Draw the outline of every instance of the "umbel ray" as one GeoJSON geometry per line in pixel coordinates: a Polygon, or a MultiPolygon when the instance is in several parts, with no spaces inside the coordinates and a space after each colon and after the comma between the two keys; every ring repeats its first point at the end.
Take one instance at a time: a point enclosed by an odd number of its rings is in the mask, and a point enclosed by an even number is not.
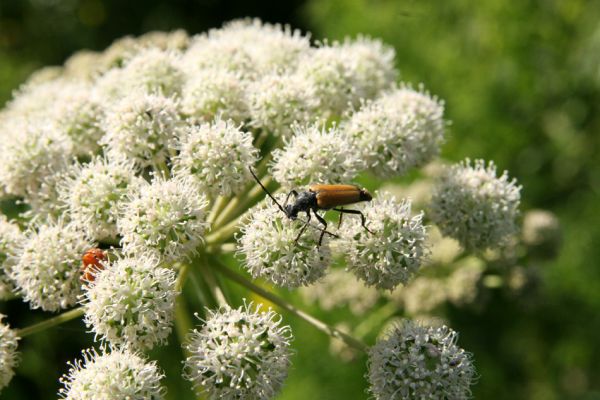
{"type": "Polygon", "coordinates": [[[372,195],[365,189],[354,185],[340,184],[311,184],[306,191],[299,192],[292,190],[287,194],[283,207],[260,181],[252,169],[249,166],[250,173],[265,192],[274,202],[278,207],[289,219],[296,220],[300,212],[305,212],[307,216],[306,220],[299,219],[304,223],[295,240],[297,242],[311,221],[311,211],[323,226],[318,244],[320,246],[325,233],[335,237],[339,237],[337,235],[327,231],[327,223],[324,218],[317,213],[318,210],[334,210],[340,213],[338,228],[341,226],[343,213],[360,215],[362,225],[371,235],[373,232],[367,228],[365,215],[361,211],[344,209],[343,206],[353,204],[364,201],[372,201],[372,195]],[[288,202],[291,196],[294,196],[294,202],[288,205],[288,202]]]}

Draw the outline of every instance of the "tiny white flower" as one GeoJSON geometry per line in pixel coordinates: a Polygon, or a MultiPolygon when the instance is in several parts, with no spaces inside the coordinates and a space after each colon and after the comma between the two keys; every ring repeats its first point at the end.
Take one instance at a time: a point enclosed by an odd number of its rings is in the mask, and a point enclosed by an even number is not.
{"type": "Polygon", "coordinates": [[[270,74],[252,83],[248,88],[248,101],[251,119],[251,125],[260,129],[265,130],[275,136],[282,136],[289,139],[293,132],[292,127],[294,123],[305,125],[315,120],[318,102],[311,86],[298,75],[282,75],[270,74]]]}
{"type": "Polygon", "coordinates": [[[0,314],[0,391],[9,384],[14,375],[14,370],[19,362],[18,343],[20,339],[17,335],[15,330],[11,329],[8,325],[2,322],[4,315],[0,314]]]}
{"type": "Polygon", "coordinates": [[[447,168],[435,187],[431,202],[431,217],[443,234],[457,239],[468,250],[482,250],[503,245],[513,235],[517,232],[516,218],[519,214],[520,188],[515,179],[511,180],[505,170],[500,177],[496,177],[496,167],[492,161],[487,166],[484,160],[476,160],[473,165],[469,159],[458,164],[447,168]]]}
{"type": "Polygon", "coordinates": [[[128,192],[142,184],[142,179],[136,176],[136,171],[132,163],[124,160],[114,159],[109,160],[99,157],[86,164],[75,164],[68,172],[59,185],[59,198],[64,204],[73,223],[86,232],[89,237],[97,241],[116,239],[118,232],[116,225],[120,210],[128,192]]]}
{"type": "Polygon", "coordinates": [[[475,373],[471,355],[456,345],[459,334],[447,327],[424,327],[408,321],[395,326],[385,339],[380,340],[369,351],[369,368],[367,376],[371,386],[369,390],[376,400],[425,399],[466,399],[471,397],[470,386],[474,383],[475,373]]]}
{"type": "Polygon", "coordinates": [[[23,240],[23,236],[19,227],[15,224],[7,220],[6,216],[0,214],[0,300],[8,297],[13,293],[15,288],[14,284],[10,278],[11,273],[15,260],[11,255],[15,255],[18,244],[23,240]]]}
{"type": "Polygon", "coordinates": [[[60,380],[64,387],[59,390],[59,398],[66,400],[163,400],[166,390],[160,385],[160,381],[164,376],[154,361],[148,361],[139,354],[126,349],[119,349],[113,348],[110,353],[103,349],[100,354],[94,349],[87,349],[82,352],[82,359],[67,363],[70,367],[68,373],[62,376],[60,380]]]}
{"type": "Polygon", "coordinates": [[[311,125],[306,127],[294,126],[295,134],[283,149],[277,149],[273,151],[272,175],[284,188],[292,188],[307,184],[320,183],[328,184],[341,183],[350,183],[360,171],[361,163],[359,156],[348,139],[335,127],[328,130],[317,125],[311,125]]]}
{"type": "Polygon", "coordinates": [[[137,191],[129,194],[128,200],[124,204],[121,217],[117,220],[117,226],[122,238],[123,249],[125,253],[135,255],[144,255],[151,254],[165,262],[172,262],[190,256],[203,241],[204,235],[208,227],[206,220],[206,208],[208,204],[205,196],[201,192],[199,187],[188,180],[180,179],[165,180],[161,178],[155,177],[151,184],[141,185],[137,191]]]}
{"type": "Polygon", "coordinates": [[[428,253],[428,249],[426,245],[426,227],[422,225],[423,214],[411,215],[411,200],[396,201],[394,197],[384,195],[380,196],[376,194],[373,201],[359,206],[365,216],[367,227],[372,233],[366,231],[361,222],[360,216],[347,216],[339,232],[342,236],[337,244],[347,263],[347,268],[368,285],[391,290],[400,284],[406,284],[419,269],[428,253]]]}
{"type": "Polygon", "coordinates": [[[158,166],[164,163],[169,155],[169,147],[174,141],[176,135],[183,125],[183,120],[181,116],[179,103],[170,98],[159,95],[134,92],[119,102],[111,109],[107,113],[105,122],[106,126],[106,134],[100,143],[106,147],[106,152],[110,158],[125,158],[131,160],[139,167],[158,166]]]}
{"type": "Polygon", "coordinates": [[[392,177],[405,174],[409,169],[422,166],[434,157],[438,155],[440,146],[444,139],[444,132],[445,122],[443,118],[444,107],[442,102],[422,91],[417,91],[404,87],[387,93],[374,101],[367,103],[342,126],[342,131],[353,140],[356,151],[360,153],[364,163],[378,175],[385,178],[392,177]]]}
{"type": "Polygon", "coordinates": [[[249,115],[246,97],[246,90],[247,84],[239,73],[217,68],[205,68],[193,72],[185,84],[182,91],[181,108],[184,113],[201,121],[209,122],[219,116],[223,119],[230,119],[239,124],[245,121],[249,115]]]}
{"type": "Polygon", "coordinates": [[[226,306],[217,311],[208,310],[209,315],[201,328],[190,333],[185,348],[190,354],[185,363],[184,376],[191,381],[198,390],[204,393],[212,400],[256,399],[261,400],[272,399],[280,390],[287,375],[291,353],[289,346],[292,336],[290,326],[281,326],[281,317],[271,310],[261,311],[259,306],[255,307],[251,303],[235,309],[226,306]]]}
{"type": "Polygon", "coordinates": [[[94,281],[86,288],[82,302],[85,308],[85,322],[95,335],[115,346],[129,346],[135,349],[150,349],[156,344],[165,343],[170,333],[173,320],[174,306],[177,293],[175,289],[175,272],[171,269],[160,267],[157,259],[149,256],[139,256],[134,258],[130,257],[118,258],[96,273],[94,281]]]}
{"type": "Polygon", "coordinates": [[[40,308],[45,311],[57,311],[75,305],[81,292],[80,275],[81,258],[86,251],[93,246],[86,238],[83,232],[79,230],[73,225],[60,221],[30,228],[16,250],[16,261],[10,272],[10,277],[15,283],[19,292],[32,308],[40,308]]]}
{"type": "Polygon", "coordinates": [[[258,150],[252,145],[252,136],[250,132],[243,131],[231,121],[225,121],[218,118],[214,122],[190,126],[180,134],[176,146],[180,153],[175,157],[173,168],[175,175],[189,176],[208,193],[214,198],[219,195],[229,196],[237,194],[251,181],[252,177],[248,169],[258,161],[258,150]]]}
{"type": "MultiPolygon", "coordinates": [[[[260,277],[268,280],[279,286],[291,288],[310,285],[323,276],[331,260],[331,252],[329,248],[329,235],[325,234],[322,245],[318,246],[321,230],[309,226],[295,242],[304,224],[305,217],[300,216],[303,220],[292,221],[274,204],[269,200],[247,212],[250,220],[241,228],[242,235],[238,239],[238,252],[244,256],[246,268],[254,278],[260,277]]],[[[284,195],[277,195],[278,202],[283,203],[284,195]]]]}

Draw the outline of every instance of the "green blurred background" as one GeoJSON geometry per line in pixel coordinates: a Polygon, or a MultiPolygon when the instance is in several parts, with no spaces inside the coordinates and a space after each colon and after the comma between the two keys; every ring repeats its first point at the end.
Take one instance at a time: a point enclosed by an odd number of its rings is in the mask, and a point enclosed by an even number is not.
{"type": "MultiPolygon", "coordinates": [[[[320,0],[276,2],[153,0],[0,0],[0,105],[32,71],[42,66],[61,63],[74,51],[84,48],[101,50],[118,37],[155,30],[185,29],[195,34],[237,17],[255,16],[269,22],[281,22],[312,32],[313,38],[341,39],[361,33],[379,38],[395,47],[402,80],[422,84],[446,101],[447,118],[453,122],[443,154],[446,159],[482,158],[495,160],[500,169],[507,169],[523,184],[523,209],[546,208],[558,214],[564,228],[564,242],[558,259],[543,266],[540,299],[529,307],[497,294],[484,313],[450,310],[450,323],[461,335],[460,344],[473,353],[480,378],[473,391],[476,399],[600,399],[600,207],[600,163],[597,156],[600,139],[600,1],[575,0],[470,1],[466,0],[320,0]]],[[[328,354],[328,339],[299,320],[285,316],[294,328],[296,353],[292,372],[280,399],[366,399],[365,358],[346,364],[328,354]]],[[[73,322],[52,331],[22,340],[23,362],[13,383],[0,396],[7,399],[49,398],[58,388],[58,377],[66,371],[66,361],[75,358],[81,348],[92,345],[92,336],[75,333],[84,330],[82,322],[73,322]]],[[[179,351],[174,343],[168,350],[152,352],[166,372],[170,399],[192,398],[189,389],[179,379],[179,351]]],[[[13,326],[22,327],[44,316],[28,310],[27,306],[13,301],[0,306],[13,326]]],[[[312,310],[325,319],[334,317],[312,310]]]]}

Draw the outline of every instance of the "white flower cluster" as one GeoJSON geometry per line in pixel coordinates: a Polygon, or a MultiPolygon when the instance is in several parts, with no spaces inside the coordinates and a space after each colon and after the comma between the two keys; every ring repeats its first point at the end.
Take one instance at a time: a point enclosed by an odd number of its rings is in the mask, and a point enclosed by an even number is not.
{"type": "Polygon", "coordinates": [[[4,215],[0,215],[0,299],[4,299],[10,296],[15,290],[14,284],[10,278],[13,265],[15,261],[15,258],[10,256],[15,254],[18,244],[23,238],[20,228],[15,224],[7,220],[7,219],[4,215]]]}
{"type": "Polygon", "coordinates": [[[210,399],[271,399],[278,393],[287,375],[291,353],[289,346],[292,336],[289,326],[280,326],[281,318],[273,311],[261,311],[260,306],[254,307],[251,303],[236,309],[228,307],[217,311],[210,311],[208,316],[201,329],[192,331],[185,346],[190,355],[185,361],[185,374],[197,389],[206,393],[210,399]]]}
{"type": "Polygon", "coordinates": [[[16,248],[15,263],[8,274],[15,283],[18,291],[32,308],[40,308],[45,311],[57,311],[75,305],[81,292],[80,278],[79,270],[82,256],[92,245],[86,238],[84,233],[71,224],[61,221],[32,227],[24,233],[24,237],[16,248]]]}
{"type": "Polygon", "coordinates": [[[346,217],[341,239],[338,244],[340,251],[347,263],[348,268],[359,278],[368,285],[383,289],[393,290],[397,285],[407,283],[419,269],[428,253],[428,249],[426,245],[426,227],[422,225],[423,214],[411,215],[411,200],[396,201],[394,197],[376,194],[375,199],[361,208],[368,224],[367,228],[374,233],[368,232],[362,225],[361,219],[356,216],[346,217]]]}
{"type": "Polygon", "coordinates": [[[164,343],[170,333],[176,296],[174,271],[160,266],[156,259],[148,257],[138,257],[134,258],[119,258],[96,273],[94,280],[84,293],[85,323],[98,336],[112,345],[130,347],[134,349],[148,349],[159,343],[164,343]]]}
{"type": "Polygon", "coordinates": [[[102,350],[100,355],[94,348],[82,351],[83,359],[69,364],[70,368],[67,374],[63,375],[60,380],[64,387],[59,390],[59,398],[67,400],[113,400],[120,399],[143,400],[159,400],[164,399],[166,390],[159,384],[163,376],[155,362],[149,362],[140,355],[129,350],[121,349],[113,349],[109,352],[102,350]]]}
{"type": "Polygon", "coordinates": [[[165,180],[161,178],[156,178],[149,184],[145,182],[137,191],[131,193],[123,208],[122,214],[117,223],[118,229],[122,236],[123,252],[134,255],[153,255],[158,259],[167,262],[173,262],[186,257],[193,253],[203,240],[203,236],[208,226],[205,220],[206,197],[197,186],[184,179],[175,179],[165,180]]]}
{"type": "MultiPolygon", "coordinates": [[[[289,220],[273,203],[269,202],[249,210],[249,220],[241,229],[242,234],[238,239],[238,252],[244,256],[246,268],[254,278],[260,277],[268,280],[277,285],[292,288],[309,285],[315,282],[324,275],[331,259],[331,252],[328,244],[329,235],[324,235],[322,245],[318,246],[321,230],[310,226],[300,235],[304,221],[300,220],[294,222],[289,220]]],[[[285,199],[283,195],[276,196],[279,202],[285,199]]]]}
{"type": "Polygon", "coordinates": [[[252,146],[252,134],[241,130],[231,122],[217,118],[214,122],[192,126],[180,135],[177,146],[179,153],[174,160],[174,171],[176,175],[191,176],[202,189],[213,197],[220,195],[227,196],[237,194],[252,179],[247,167],[255,165],[258,157],[258,151],[252,146]]]}
{"type": "Polygon", "coordinates": [[[0,314],[0,390],[8,385],[14,375],[14,371],[19,361],[19,355],[17,351],[19,338],[14,330],[12,329],[6,324],[2,322],[4,315],[0,314]]]}
{"type": "Polygon", "coordinates": [[[468,250],[483,250],[501,245],[517,232],[516,218],[519,214],[520,192],[521,187],[517,185],[515,180],[510,180],[506,171],[498,178],[493,161],[487,164],[482,160],[476,160],[473,165],[469,159],[447,169],[435,187],[430,206],[431,210],[430,217],[445,235],[455,238],[468,250]]]}
{"type": "Polygon", "coordinates": [[[418,325],[408,321],[394,327],[385,339],[379,341],[369,352],[369,370],[367,376],[371,385],[370,391],[377,400],[416,399],[464,399],[470,397],[470,388],[475,378],[475,372],[470,354],[456,345],[458,334],[445,326],[435,328],[418,325]]]}

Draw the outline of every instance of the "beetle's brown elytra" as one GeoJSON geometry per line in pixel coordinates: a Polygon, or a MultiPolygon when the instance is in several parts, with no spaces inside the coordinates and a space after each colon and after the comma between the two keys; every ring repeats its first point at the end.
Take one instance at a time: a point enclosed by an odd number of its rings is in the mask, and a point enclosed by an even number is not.
{"type": "Polygon", "coordinates": [[[299,192],[295,190],[291,190],[286,197],[285,203],[282,207],[264,186],[255,174],[251,167],[248,168],[254,178],[261,187],[287,217],[293,220],[297,219],[300,212],[305,212],[308,217],[295,240],[297,242],[311,220],[311,210],[317,219],[324,227],[321,233],[318,244],[320,246],[325,233],[338,237],[327,230],[327,222],[316,212],[319,210],[332,210],[340,212],[340,218],[338,228],[341,224],[343,213],[360,215],[362,225],[369,233],[373,233],[366,227],[366,220],[364,215],[361,211],[344,209],[343,206],[353,204],[364,201],[372,201],[372,195],[366,190],[355,185],[337,184],[314,184],[309,186],[307,191],[299,192]],[[288,204],[289,197],[293,195],[295,199],[293,204],[288,204]]]}

